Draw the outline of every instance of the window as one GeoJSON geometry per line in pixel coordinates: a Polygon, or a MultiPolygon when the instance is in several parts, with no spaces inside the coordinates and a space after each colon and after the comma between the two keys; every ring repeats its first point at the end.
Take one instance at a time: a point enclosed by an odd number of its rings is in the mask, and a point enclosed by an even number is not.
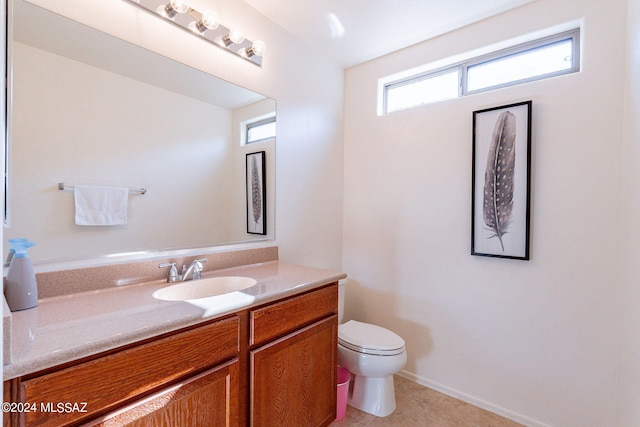
{"type": "Polygon", "coordinates": [[[579,28],[570,31],[554,35],[471,59],[439,69],[393,81],[383,85],[383,114],[422,105],[459,97],[484,91],[552,77],[579,71],[580,56],[579,47],[579,28]]]}
{"type": "Polygon", "coordinates": [[[245,129],[245,138],[246,144],[250,144],[275,138],[276,134],[276,117],[274,116],[273,116],[247,123],[245,129]]]}
{"type": "Polygon", "coordinates": [[[420,105],[458,97],[458,88],[459,74],[458,69],[441,73],[436,73],[419,76],[387,88],[386,93],[386,104],[387,112],[395,111],[420,105]]]}

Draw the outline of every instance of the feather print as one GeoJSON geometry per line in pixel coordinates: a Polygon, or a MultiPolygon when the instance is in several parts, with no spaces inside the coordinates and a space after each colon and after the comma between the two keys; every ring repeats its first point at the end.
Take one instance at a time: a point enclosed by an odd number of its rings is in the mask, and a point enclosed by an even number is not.
{"type": "Polygon", "coordinates": [[[262,203],[260,191],[260,177],[258,173],[257,161],[255,157],[253,157],[251,167],[251,178],[252,198],[252,202],[253,218],[256,225],[257,226],[261,217],[261,211],[262,203]]]}
{"type": "Polygon", "coordinates": [[[483,211],[483,218],[486,225],[493,234],[487,238],[497,237],[504,252],[503,237],[508,231],[511,221],[513,202],[515,155],[516,119],[511,112],[505,111],[498,117],[493,131],[491,143],[488,154],[485,175],[483,211]]]}

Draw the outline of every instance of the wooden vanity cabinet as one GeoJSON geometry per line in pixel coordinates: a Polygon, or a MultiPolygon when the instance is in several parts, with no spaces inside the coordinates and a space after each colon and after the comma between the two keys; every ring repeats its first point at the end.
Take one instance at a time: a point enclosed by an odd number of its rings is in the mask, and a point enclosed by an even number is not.
{"type": "Polygon", "coordinates": [[[312,427],[329,425],[336,417],[337,317],[337,284],[250,311],[250,337],[251,349],[249,353],[250,377],[250,425],[255,427],[270,426],[312,427]]]}

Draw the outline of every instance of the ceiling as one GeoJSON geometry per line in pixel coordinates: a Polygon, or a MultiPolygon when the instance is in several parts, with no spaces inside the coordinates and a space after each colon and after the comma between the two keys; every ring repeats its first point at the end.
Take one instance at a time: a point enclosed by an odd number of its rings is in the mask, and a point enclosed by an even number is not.
{"type": "Polygon", "coordinates": [[[324,53],[342,67],[347,68],[370,60],[462,27],[534,1],[535,0],[457,0],[243,0],[248,4],[299,39],[312,49],[324,53]]]}

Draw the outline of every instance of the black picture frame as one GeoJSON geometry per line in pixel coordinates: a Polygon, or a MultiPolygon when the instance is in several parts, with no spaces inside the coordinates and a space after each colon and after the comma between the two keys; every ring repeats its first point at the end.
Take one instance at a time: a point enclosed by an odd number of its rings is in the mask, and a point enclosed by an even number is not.
{"type": "Polygon", "coordinates": [[[531,133],[532,100],[475,111],[473,113],[473,139],[471,237],[471,255],[526,260],[530,260],[530,231],[531,133]]]}
{"type": "Polygon", "coordinates": [[[260,151],[246,154],[246,192],[247,214],[247,234],[267,235],[266,214],[266,178],[265,151],[260,151]]]}

